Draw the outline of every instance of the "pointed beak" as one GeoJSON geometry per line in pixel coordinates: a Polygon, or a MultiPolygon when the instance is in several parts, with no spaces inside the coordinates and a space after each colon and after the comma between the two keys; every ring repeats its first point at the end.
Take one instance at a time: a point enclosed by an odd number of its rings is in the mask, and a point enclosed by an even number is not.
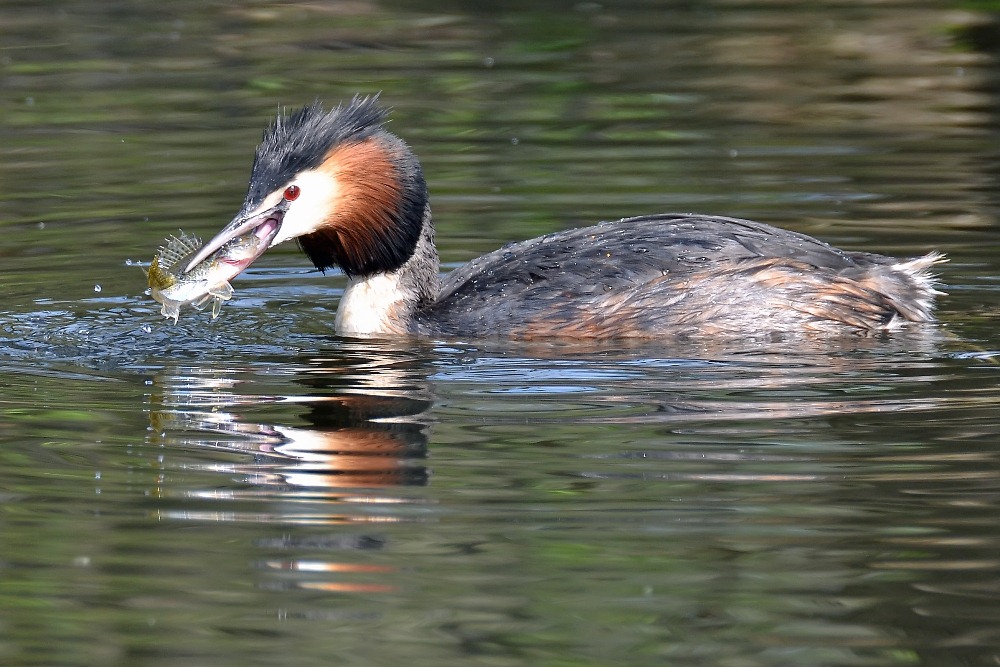
{"type": "Polygon", "coordinates": [[[265,242],[261,244],[259,252],[247,262],[247,266],[269,248],[282,223],[289,204],[288,200],[282,199],[278,204],[264,211],[248,216],[237,216],[222,230],[202,247],[191,259],[184,268],[185,273],[189,272],[197,265],[232,240],[250,233],[255,233],[265,242]]]}

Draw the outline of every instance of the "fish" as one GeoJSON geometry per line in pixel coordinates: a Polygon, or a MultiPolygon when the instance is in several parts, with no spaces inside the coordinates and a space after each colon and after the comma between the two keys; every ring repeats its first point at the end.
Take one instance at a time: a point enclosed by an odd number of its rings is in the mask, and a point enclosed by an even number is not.
{"type": "Polygon", "coordinates": [[[161,314],[177,323],[181,307],[188,304],[198,310],[203,310],[208,304],[212,305],[212,319],[218,318],[222,304],[232,298],[234,291],[229,282],[262,253],[264,240],[253,232],[234,238],[186,272],[182,271],[185,265],[203,246],[202,241],[196,236],[180,231],[178,236],[170,236],[159,249],[146,272],[151,295],[154,300],[162,305],[161,314]]]}

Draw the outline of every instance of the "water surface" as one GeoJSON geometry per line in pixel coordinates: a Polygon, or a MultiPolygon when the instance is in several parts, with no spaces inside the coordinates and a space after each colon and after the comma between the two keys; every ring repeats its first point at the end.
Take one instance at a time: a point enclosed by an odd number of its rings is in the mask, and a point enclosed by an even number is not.
{"type": "Polygon", "coordinates": [[[472,665],[990,665],[1000,660],[1000,460],[998,442],[997,84],[996,15],[958,2],[843,4],[769,2],[502,3],[491,9],[422,2],[232,5],[186,2],[119,5],[70,1],[55,9],[12,3],[0,8],[0,416],[0,663],[23,665],[472,665]],[[316,272],[291,244],[271,252],[234,283],[236,295],[216,321],[188,310],[175,327],[146,295],[140,265],[177,228],[208,237],[229,220],[242,201],[254,145],[276,108],[379,91],[394,111],[391,128],[409,142],[425,164],[443,259],[449,268],[505,242],[597,221],[656,211],[693,211],[755,218],[818,236],[837,245],[907,256],[943,250],[941,324],[877,336],[681,342],[516,345],[496,340],[362,341],[335,337],[331,325],[345,279],[316,272]]]}

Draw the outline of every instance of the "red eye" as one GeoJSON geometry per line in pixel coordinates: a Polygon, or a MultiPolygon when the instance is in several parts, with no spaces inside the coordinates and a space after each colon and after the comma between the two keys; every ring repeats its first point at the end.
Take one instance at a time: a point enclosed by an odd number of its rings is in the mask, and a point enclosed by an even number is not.
{"type": "Polygon", "coordinates": [[[293,201],[297,199],[300,195],[301,191],[298,185],[289,185],[285,190],[283,195],[285,200],[289,201],[293,201]]]}

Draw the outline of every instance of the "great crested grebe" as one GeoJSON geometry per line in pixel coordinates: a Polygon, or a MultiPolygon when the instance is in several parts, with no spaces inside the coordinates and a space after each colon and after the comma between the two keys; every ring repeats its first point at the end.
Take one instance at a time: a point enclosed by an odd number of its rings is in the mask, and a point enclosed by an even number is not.
{"type": "Polygon", "coordinates": [[[556,233],[509,245],[476,259],[441,278],[426,184],[419,161],[403,141],[383,128],[388,116],[374,98],[357,98],[328,112],[317,103],[273,120],[256,151],[246,200],[234,220],[190,259],[188,271],[232,238],[253,232],[263,241],[253,260],[270,247],[294,238],[319,270],[339,266],[349,279],[336,315],[336,333],[348,335],[418,335],[587,338],[734,335],[787,331],[867,331],[891,329],[905,322],[932,321],[936,283],[928,268],[944,259],[937,252],[906,261],[876,254],[841,250],[805,235],[746,220],[694,214],[662,214],[636,217],[556,233]]]}

